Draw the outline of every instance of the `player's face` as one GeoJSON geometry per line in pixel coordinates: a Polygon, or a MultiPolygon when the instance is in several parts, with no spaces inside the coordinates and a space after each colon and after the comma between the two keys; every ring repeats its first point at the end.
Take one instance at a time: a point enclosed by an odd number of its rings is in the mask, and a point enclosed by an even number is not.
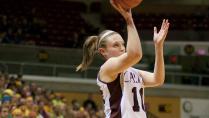
{"type": "Polygon", "coordinates": [[[125,54],[125,48],[124,44],[125,44],[123,39],[122,38],[119,34],[114,34],[112,35],[108,37],[107,36],[106,42],[107,40],[106,44],[106,48],[104,50],[103,56],[104,55],[106,59],[108,59],[112,57],[116,57],[122,55],[124,52],[125,54]]]}

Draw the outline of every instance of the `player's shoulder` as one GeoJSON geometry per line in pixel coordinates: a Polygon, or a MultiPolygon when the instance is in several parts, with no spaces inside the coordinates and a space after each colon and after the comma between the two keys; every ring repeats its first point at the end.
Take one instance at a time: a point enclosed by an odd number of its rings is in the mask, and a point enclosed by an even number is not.
{"type": "Polygon", "coordinates": [[[130,67],[126,70],[128,71],[137,72],[138,74],[139,71],[140,70],[133,67],[130,67]]]}

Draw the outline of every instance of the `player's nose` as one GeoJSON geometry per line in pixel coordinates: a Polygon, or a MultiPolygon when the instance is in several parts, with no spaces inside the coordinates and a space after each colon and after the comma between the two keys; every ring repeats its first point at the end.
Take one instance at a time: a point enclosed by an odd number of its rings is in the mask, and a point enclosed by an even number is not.
{"type": "Polygon", "coordinates": [[[124,46],[120,46],[122,47],[120,48],[121,52],[125,52],[125,47],[124,46]]]}

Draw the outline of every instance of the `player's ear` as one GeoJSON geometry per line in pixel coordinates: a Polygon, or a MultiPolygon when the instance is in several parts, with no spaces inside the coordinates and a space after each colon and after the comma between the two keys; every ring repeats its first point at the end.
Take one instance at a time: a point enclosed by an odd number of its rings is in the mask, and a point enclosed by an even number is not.
{"type": "Polygon", "coordinates": [[[106,54],[106,50],[103,48],[99,48],[98,50],[101,55],[105,57],[106,54]]]}

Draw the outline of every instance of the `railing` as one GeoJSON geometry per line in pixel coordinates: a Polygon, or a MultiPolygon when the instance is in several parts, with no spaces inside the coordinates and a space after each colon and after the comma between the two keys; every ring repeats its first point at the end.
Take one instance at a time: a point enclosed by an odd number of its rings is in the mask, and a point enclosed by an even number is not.
{"type": "Polygon", "coordinates": [[[165,83],[178,84],[192,85],[199,86],[206,85],[204,86],[209,86],[209,75],[203,74],[193,74],[189,73],[173,72],[167,72],[166,74],[166,78],[165,83]]]}
{"type": "Polygon", "coordinates": [[[69,65],[48,64],[36,63],[32,63],[26,62],[28,63],[23,63],[11,61],[0,61],[0,70],[6,72],[6,73],[15,74],[32,75],[48,76],[69,77],[89,78],[91,78],[88,73],[92,71],[96,71],[99,69],[96,67],[91,67],[90,66],[89,71],[81,72],[76,72],[76,66],[69,65]]]}
{"type": "MultiPolygon", "coordinates": [[[[96,78],[99,67],[90,67],[87,71],[81,72],[76,72],[75,70],[76,66],[68,65],[70,66],[64,65],[51,64],[31,63],[23,63],[8,61],[0,61],[0,70],[12,74],[34,75],[45,76],[63,77],[76,78],[96,78]]],[[[177,66],[171,66],[167,65],[166,68],[168,70],[178,70],[178,72],[171,72],[167,71],[166,74],[166,78],[165,83],[173,84],[177,84],[181,85],[182,84],[199,86],[204,85],[209,85],[209,75],[197,74],[187,73],[183,73],[179,70],[181,70],[181,67],[177,66]]],[[[137,68],[146,69],[148,66],[145,64],[140,64],[135,67],[137,68]]]]}

